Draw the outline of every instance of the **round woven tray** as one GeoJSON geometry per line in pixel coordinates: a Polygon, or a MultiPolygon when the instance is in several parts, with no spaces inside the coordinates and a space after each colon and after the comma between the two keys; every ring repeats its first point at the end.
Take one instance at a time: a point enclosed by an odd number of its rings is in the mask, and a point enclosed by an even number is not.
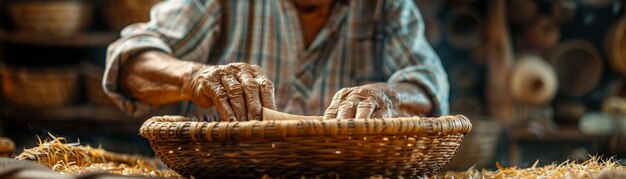
{"type": "Polygon", "coordinates": [[[464,135],[470,131],[472,126],[468,118],[459,115],[434,118],[421,117],[376,119],[334,119],[330,120],[312,119],[296,119],[269,121],[223,122],[196,122],[181,116],[168,116],[154,117],[146,121],[140,129],[140,135],[148,139],[153,149],[161,160],[172,169],[185,176],[193,176],[197,178],[216,177],[232,177],[236,178],[270,176],[270,177],[325,176],[333,174],[348,178],[363,177],[377,175],[392,177],[401,176],[412,178],[425,175],[433,175],[453,157],[464,135]]]}
{"type": "Polygon", "coordinates": [[[600,81],[603,73],[603,65],[602,58],[599,52],[592,43],[582,39],[571,39],[560,44],[551,52],[549,60],[557,73],[559,92],[566,96],[577,97],[585,95],[593,90],[600,81]]]}

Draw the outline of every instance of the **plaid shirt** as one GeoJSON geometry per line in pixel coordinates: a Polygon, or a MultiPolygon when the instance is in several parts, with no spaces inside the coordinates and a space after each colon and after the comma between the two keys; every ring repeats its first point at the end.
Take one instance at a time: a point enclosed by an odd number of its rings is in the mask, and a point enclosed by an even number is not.
{"type": "MultiPolygon", "coordinates": [[[[122,31],[122,38],[110,45],[108,49],[106,70],[103,81],[104,90],[118,105],[130,114],[141,114],[154,107],[145,104],[121,93],[120,80],[120,72],[125,62],[139,52],[151,49],[164,51],[180,59],[207,64],[226,64],[236,62],[243,62],[260,65],[268,77],[275,83],[277,106],[279,110],[293,114],[322,115],[336,92],[345,87],[351,87],[373,82],[409,82],[418,85],[429,95],[434,107],[433,115],[442,115],[448,113],[448,98],[449,88],[446,74],[437,55],[427,42],[424,33],[424,25],[421,15],[412,0],[359,0],[337,1],[333,6],[328,19],[309,47],[305,47],[297,11],[293,4],[288,0],[169,0],[156,5],[151,12],[150,22],[131,25],[122,31]]],[[[190,102],[183,102],[183,113],[198,113],[190,102]]]]}

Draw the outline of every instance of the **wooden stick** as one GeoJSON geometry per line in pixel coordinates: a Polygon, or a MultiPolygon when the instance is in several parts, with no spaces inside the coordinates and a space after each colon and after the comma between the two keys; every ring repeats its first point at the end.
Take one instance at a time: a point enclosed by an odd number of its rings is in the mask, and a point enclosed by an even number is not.
{"type": "Polygon", "coordinates": [[[513,102],[511,97],[508,83],[510,67],[512,66],[513,59],[513,55],[507,24],[506,1],[495,1],[486,4],[488,10],[487,14],[485,46],[488,50],[486,54],[489,69],[488,74],[487,94],[486,95],[490,114],[495,118],[505,123],[510,124],[514,122],[514,116],[515,114],[513,102]]]}
{"type": "Polygon", "coordinates": [[[320,120],[324,118],[321,116],[306,116],[289,114],[281,112],[266,108],[263,108],[262,114],[263,116],[263,121],[276,120],[320,120]]]}

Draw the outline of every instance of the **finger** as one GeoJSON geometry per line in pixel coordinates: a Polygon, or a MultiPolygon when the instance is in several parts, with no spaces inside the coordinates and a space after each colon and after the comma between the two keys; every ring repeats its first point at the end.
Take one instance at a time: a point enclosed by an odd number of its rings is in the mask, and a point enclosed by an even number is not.
{"type": "Polygon", "coordinates": [[[239,121],[248,121],[245,99],[243,89],[241,84],[238,80],[231,72],[222,76],[221,83],[225,87],[231,107],[235,113],[236,117],[239,121]]]}
{"type": "Polygon", "coordinates": [[[235,121],[236,119],[235,113],[233,111],[231,107],[226,89],[224,88],[220,82],[219,82],[212,81],[207,83],[208,87],[206,87],[205,94],[209,95],[213,101],[214,104],[221,116],[223,122],[224,121],[235,121]]]}
{"type": "Polygon", "coordinates": [[[240,68],[248,70],[250,72],[255,76],[265,76],[265,74],[260,66],[256,65],[247,65],[247,64],[244,66],[240,65],[240,68]]]}
{"type": "Polygon", "coordinates": [[[337,118],[340,119],[345,119],[354,118],[357,108],[358,103],[359,105],[360,100],[357,98],[349,98],[351,99],[344,100],[344,101],[340,103],[338,110],[337,118]]]}
{"type": "Polygon", "coordinates": [[[335,93],[331,102],[329,106],[326,110],[324,115],[324,119],[333,119],[337,118],[338,109],[340,104],[348,93],[350,93],[351,89],[349,88],[344,88],[335,93]]]}
{"type": "Polygon", "coordinates": [[[368,98],[368,99],[361,101],[357,106],[356,113],[356,117],[354,118],[363,119],[368,119],[373,117],[374,112],[376,108],[376,103],[374,103],[372,98],[368,98]]]}
{"type": "Polygon", "coordinates": [[[380,119],[384,117],[383,114],[383,113],[381,109],[375,109],[372,115],[372,118],[375,119],[380,119]]]}
{"type": "Polygon", "coordinates": [[[260,97],[259,92],[259,85],[250,72],[243,70],[238,73],[238,78],[242,85],[245,93],[244,94],[248,112],[248,119],[261,120],[262,114],[262,106],[260,97]]]}
{"type": "Polygon", "coordinates": [[[191,93],[193,96],[191,98],[195,104],[199,106],[199,107],[206,108],[210,107],[214,105],[213,101],[211,99],[213,98],[208,93],[204,93],[208,85],[207,85],[202,84],[195,88],[194,88],[192,93],[191,93]]]}
{"type": "Polygon", "coordinates": [[[255,77],[257,82],[259,85],[261,104],[265,107],[271,109],[276,110],[276,105],[274,91],[274,85],[272,81],[265,76],[260,75],[255,77]]]}

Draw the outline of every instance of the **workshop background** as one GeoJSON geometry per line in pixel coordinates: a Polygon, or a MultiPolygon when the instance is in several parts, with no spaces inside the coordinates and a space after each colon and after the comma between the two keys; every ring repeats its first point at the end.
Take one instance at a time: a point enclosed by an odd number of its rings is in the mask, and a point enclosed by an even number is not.
{"type": "MultiPolygon", "coordinates": [[[[468,115],[474,126],[473,131],[465,137],[458,153],[447,167],[451,169],[464,170],[474,165],[478,168],[495,168],[496,162],[506,166],[530,167],[538,160],[541,165],[570,160],[587,160],[591,155],[614,156],[618,159],[626,158],[626,18],[624,14],[625,0],[506,0],[507,23],[502,23],[492,11],[488,0],[415,0],[426,24],[426,37],[440,57],[448,74],[451,87],[450,102],[451,114],[468,115]]],[[[170,106],[139,117],[127,117],[109,101],[102,91],[101,82],[107,45],[119,38],[119,31],[128,24],[147,20],[149,8],[160,0],[87,0],[83,1],[39,0],[0,0],[0,69],[2,92],[0,103],[0,135],[14,140],[17,154],[38,144],[37,136],[45,137],[50,134],[117,152],[155,156],[146,139],[138,135],[138,130],[144,120],[152,116],[174,113],[176,106],[170,106]]]]}

